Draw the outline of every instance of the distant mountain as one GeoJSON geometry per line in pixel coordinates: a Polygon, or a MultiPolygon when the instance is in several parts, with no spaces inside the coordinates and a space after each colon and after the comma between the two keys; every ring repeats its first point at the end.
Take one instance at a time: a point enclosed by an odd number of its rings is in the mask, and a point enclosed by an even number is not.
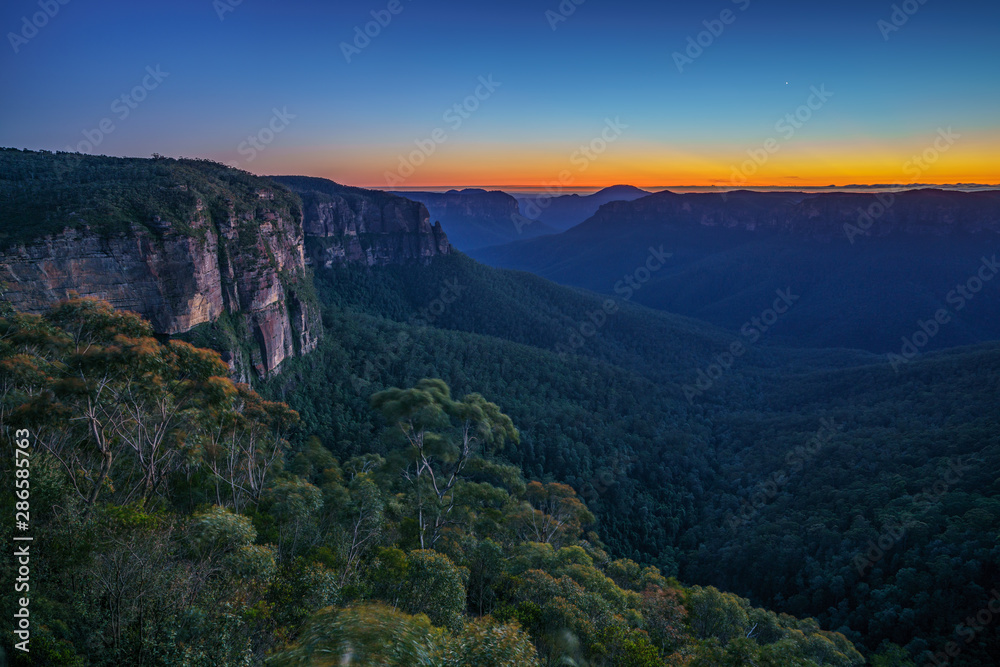
{"type": "Polygon", "coordinates": [[[592,217],[602,205],[615,201],[631,201],[650,195],[650,192],[628,185],[616,185],[604,189],[590,195],[583,196],[576,194],[551,197],[545,195],[519,198],[518,202],[524,215],[529,218],[537,220],[562,232],[592,217]]]}
{"type": "Polygon", "coordinates": [[[449,190],[445,193],[423,192],[403,192],[391,193],[425,204],[432,218],[441,222],[447,231],[450,241],[456,248],[465,251],[558,232],[547,224],[524,218],[515,198],[501,191],[488,191],[480,189],[449,190]]]}
{"type": "Polygon", "coordinates": [[[993,257],[1000,252],[1000,191],[972,193],[920,190],[894,194],[733,192],[726,195],[661,193],[634,201],[607,203],[590,220],[561,234],[473,252],[475,258],[495,266],[529,271],[560,283],[632,298],[637,303],[705,320],[738,331],[773,303],[776,290],[792,289],[796,304],[768,328],[767,336],[797,345],[854,347],[877,352],[899,352],[915,334],[922,350],[1000,339],[1000,283],[993,257]],[[651,247],[673,255],[657,270],[646,269],[651,247]],[[946,321],[936,327],[926,323],[937,315],[946,321]],[[921,322],[936,333],[924,339],[921,322]]]}

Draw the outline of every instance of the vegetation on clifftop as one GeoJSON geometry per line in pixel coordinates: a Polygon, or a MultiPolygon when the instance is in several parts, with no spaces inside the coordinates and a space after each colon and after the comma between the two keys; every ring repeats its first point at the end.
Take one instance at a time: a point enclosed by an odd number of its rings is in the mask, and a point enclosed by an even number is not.
{"type": "Polygon", "coordinates": [[[269,180],[207,160],[155,157],[151,159],[87,156],[73,153],[34,151],[3,148],[0,154],[0,249],[72,228],[88,226],[106,236],[128,233],[134,224],[156,235],[168,225],[176,232],[192,234],[190,224],[202,214],[218,225],[233,216],[239,221],[249,218],[260,220],[266,211],[275,212],[289,220],[300,221],[301,204],[297,196],[269,180]],[[268,193],[264,199],[258,194],[263,191],[268,193]],[[197,210],[200,201],[204,211],[197,210]]]}

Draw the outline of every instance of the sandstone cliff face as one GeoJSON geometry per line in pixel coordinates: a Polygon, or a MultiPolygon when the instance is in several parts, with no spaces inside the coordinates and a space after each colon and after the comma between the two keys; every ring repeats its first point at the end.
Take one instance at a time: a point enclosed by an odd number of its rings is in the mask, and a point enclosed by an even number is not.
{"type": "MultiPolygon", "coordinates": [[[[231,214],[221,222],[208,220],[203,201],[197,204],[198,214],[178,231],[173,224],[157,222],[157,234],[137,224],[126,234],[107,236],[87,227],[66,228],[60,233],[8,247],[0,255],[0,281],[5,284],[6,298],[21,312],[41,312],[54,303],[74,294],[106,300],[118,309],[134,311],[149,319],[158,333],[174,335],[188,332],[199,325],[216,321],[225,311],[243,318],[252,338],[242,350],[222,350],[237,375],[246,380],[248,364],[262,377],[277,370],[286,358],[309,352],[317,346],[319,324],[316,306],[303,298],[301,287],[306,280],[302,230],[299,222],[276,210],[258,209],[258,213],[231,214]],[[240,359],[240,351],[248,353],[250,359],[240,359]]],[[[258,195],[266,200],[268,192],[258,195]]]]}
{"type": "Polygon", "coordinates": [[[435,256],[449,254],[450,246],[440,224],[430,225],[428,212],[422,205],[404,200],[387,202],[380,207],[376,202],[362,201],[354,209],[345,198],[335,197],[329,202],[311,201],[307,202],[304,211],[304,229],[308,240],[309,258],[315,265],[329,268],[336,264],[384,265],[414,261],[423,262],[435,256]]]}
{"type": "Polygon", "coordinates": [[[158,334],[180,336],[220,351],[238,380],[274,374],[288,358],[309,353],[317,346],[321,330],[319,310],[307,266],[326,267],[342,264],[365,266],[427,261],[452,250],[440,224],[431,225],[427,209],[419,203],[382,192],[345,187],[321,178],[278,177],[290,187],[204,160],[110,158],[0,149],[0,280],[5,298],[19,311],[37,313],[72,295],[102,299],[119,309],[137,312],[149,320],[158,334]]]}
{"type": "Polygon", "coordinates": [[[303,203],[303,225],[307,263],[321,269],[341,265],[382,266],[391,264],[426,263],[438,256],[447,255],[451,252],[451,245],[439,222],[431,225],[429,212],[423,204],[384,192],[342,186],[326,179],[303,177],[273,177],[301,196],[303,203]]]}

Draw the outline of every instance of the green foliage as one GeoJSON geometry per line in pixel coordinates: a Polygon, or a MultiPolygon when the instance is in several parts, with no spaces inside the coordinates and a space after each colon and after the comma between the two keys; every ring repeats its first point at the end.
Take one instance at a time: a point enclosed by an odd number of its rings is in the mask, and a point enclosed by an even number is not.
{"type": "Polygon", "coordinates": [[[190,223],[206,217],[217,223],[253,216],[266,205],[291,221],[299,218],[300,204],[297,196],[271,181],[207,160],[161,158],[156,160],[28,151],[0,148],[0,207],[5,213],[0,219],[0,249],[70,228],[88,226],[106,236],[127,234],[137,227],[158,236],[167,226],[180,233],[200,234],[190,223]],[[262,200],[258,193],[267,190],[270,198],[262,200]]]}
{"type": "Polygon", "coordinates": [[[294,647],[275,655],[268,663],[276,667],[314,667],[350,664],[381,665],[388,667],[430,667],[435,665],[434,630],[426,616],[411,616],[382,605],[367,604],[345,609],[328,608],[320,612],[312,619],[294,647]]]}
{"type": "MultiPolygon", "coordinates": [[[[399,440],[402,446],[397,459],[414,497],[420,548],[435,546],[448,527],[463,516],[468,517],[463,496],[474,495],[473,486],[466,483],[466,468],[491,446],[500,449],[507,440],[517,443],[519,436],[510,418],[478,394],[470,394],[459,400],[452,399],[449,386],[439,379],[423,379],[412,389],[393,388],[374,394],[371,399],[372,406],[380,411],[390,424],[388,438],[399,440]]],[[[485,467],[479,467],[479,473],[486,473],[485,467]]]]}
{"type": "Polygon", "coordinates": [[[466,624],[461,633],[446,645],[441,667],[532,667],[540,665],[536,651],[528,636],[522,632],[517,624],[498,624],[488,617],[471,620],[466,624]]]}
{"type": "MultiPolygon", "coordinates": [[[[594,531],[583,532],[596,519],[569,484],[525,480],[517,469],[497,456],[501,445],[517,447],[522,443],[510,417],[477,393],[456,400],[445,382],[432,379],[377,394],[372,400],[390,424],[376,448],[342,462],[314,438],[286,439],[298,422],[297,413],[225,378],[217,355],[182,342],[161,343],[140,319],[91,300],[73,300],[40,317],[14,314],[0,320],[0,443],[10,451],[15,429],[27,425],[36,435],[32,464],[40,550],[44,552],[33,592],[38,648],[28,664],[261,665],[270,654],[274,664],[387,664],[451,666],[565,664],[662,665],[669,655],[709,655],[716,647],[728,656],[784,654],[834,665],[860,664],[848,641],[813,624],[755,609],[745,600],[707,589],[685,590],[653,568],[625,560],[611,561],[594,531]],[[428,506],[436,549],[419,549],[417,496],[434,493],[428,506]]],[[[0,481],[13,482],[15,470],[7,466],[0,481]]],[[[5,577],[13,573],[10,561],[0,565],[5,577]]]]}
{"type": "Polygon", "coordinates": [[[432,626],[425,615],[413,616],[379,604],[368,603],[339,610],[330,608],[319,612],[311,621],[294,646],[273,656],[268,664],[277,667],[340,665],[351,664],[396,667],[531,667],[539,664],[533,644],[515,624],[497,624],[487,617],[470,621],[460,632],[450,635],[432,626]]]}
{"type": "Polygon", "coordinates": [[[196,554],[204,556],[230,553],[253,543],[257,537],[257,533],[249,518],[233,513],[229,508],[214,506],[207,510],[192,515],[189,528],[191,548],[196,554]]]}
{"type": "Polygon", "coordinates": [[[466,607],[464,580],[463,574],[445,555],[429,550],[416,550],[406,556],[405,574],[399,594],[401,606],[407,611],[414,614],[425,614],[435,625],[447,627],[454,630],[460,628],[462,623],[462,614],[466,607]]]}
{"type": "Polygon", "coordinates": [[[706,588],[695,586],[688,591],[686,605],[690,613],[689,623],[695,637],[702,639],[713,637],[718,639],[724,644],[744,634],[749,628],[749,616],[737,597],[710,587],[706,588]]]}
{"type": "MultiPolygon", "coordinates": [[[[895,372],[873,355],[844,350],[798,350],[761,345],[750,350],[702,397],[689,405],[680,389],[736,339],[697,322],[624,304],[575,354],[560,356],[555,348],[602,306],[600,297],[555,286],[533,276],[489,269],[457,254],[420,267],[395,266],[363,271],[336,269],[317,275],[329,335],[315,355],[321,362],[291,365],[303,388],[283,384],[276,393],[302,413],[304,421],[334,454],[346,458],[370,450],[388,457],[396,447],[376,437],[383,422],[373,418],[365,398],[387,386],[413,386],[423,377],[441,377],[458,395],[475,390],[499,404],[517,425],[521,440],[500,452],[530,479],[570,485],[596,517],[595,527],[610,554],[695,582],[740,594],[765,607],[816,618],[821,627],[838,629],[873,651],[886,639],[904,647],[914,661],[954,640],[954,624],[982,607],[995,580],[1000,514],[991,498],[999,492],[993,472],[1000,467],[1000,421],[989,389],[1000,384],[1000,348],[993,344],[924,357],[895,372]],[[887,525],[913,520],[904,540],[859,576],[854,558],[867,553],[887,525]],[[465,296],[429,321],[425,312],[446,280],[466,287],[465,296]],[[938,502],[922,502],[957,458],[968,467],[938,502]],[[815,455],[808,454],[825,420],[836,425],[815,455]],[[768,563],[765,571],[746,563],[768,563]]],[[[954,662],[974,666],[996,651],[993,639],[982,634],[954,662]]],[[[641,593],[645,585],[618,582],[641,593]]]]}

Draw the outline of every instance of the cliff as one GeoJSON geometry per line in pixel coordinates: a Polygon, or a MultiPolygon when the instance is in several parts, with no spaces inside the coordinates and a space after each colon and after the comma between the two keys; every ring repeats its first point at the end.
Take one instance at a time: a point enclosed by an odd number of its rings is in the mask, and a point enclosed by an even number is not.
{"type": "Polygon", "coordinates": [[[119,309],[135,311],[150,320],[158,334],[209,336],[239,378],[265,376],[277,370],[285,359],[314,350],[320,334],[319,313],[305,265],[300,204],[294,195],[266,180],[207,161],[126,159],[0,150],[0,278],[6,298],[18,311],[41,312],[53,303],[74,294],[106,300],[119,309]],[[210,324],[218,330],[204,331],[210,324]]]}
{"type": "Polygon", "coordinates": [[[287,187],[301,197],[303,205],[303,224],[307,262],[317,267],[329,268],[335,265],[352,264],[379,266],[390,264],[426,263],[434,257],[450,254],[451,245],[439,222],[430,223],[430,214],[423,204],[388,193],[343,186],[327,179],[298,176],[275,176],[273,180],[287,187]]]}

